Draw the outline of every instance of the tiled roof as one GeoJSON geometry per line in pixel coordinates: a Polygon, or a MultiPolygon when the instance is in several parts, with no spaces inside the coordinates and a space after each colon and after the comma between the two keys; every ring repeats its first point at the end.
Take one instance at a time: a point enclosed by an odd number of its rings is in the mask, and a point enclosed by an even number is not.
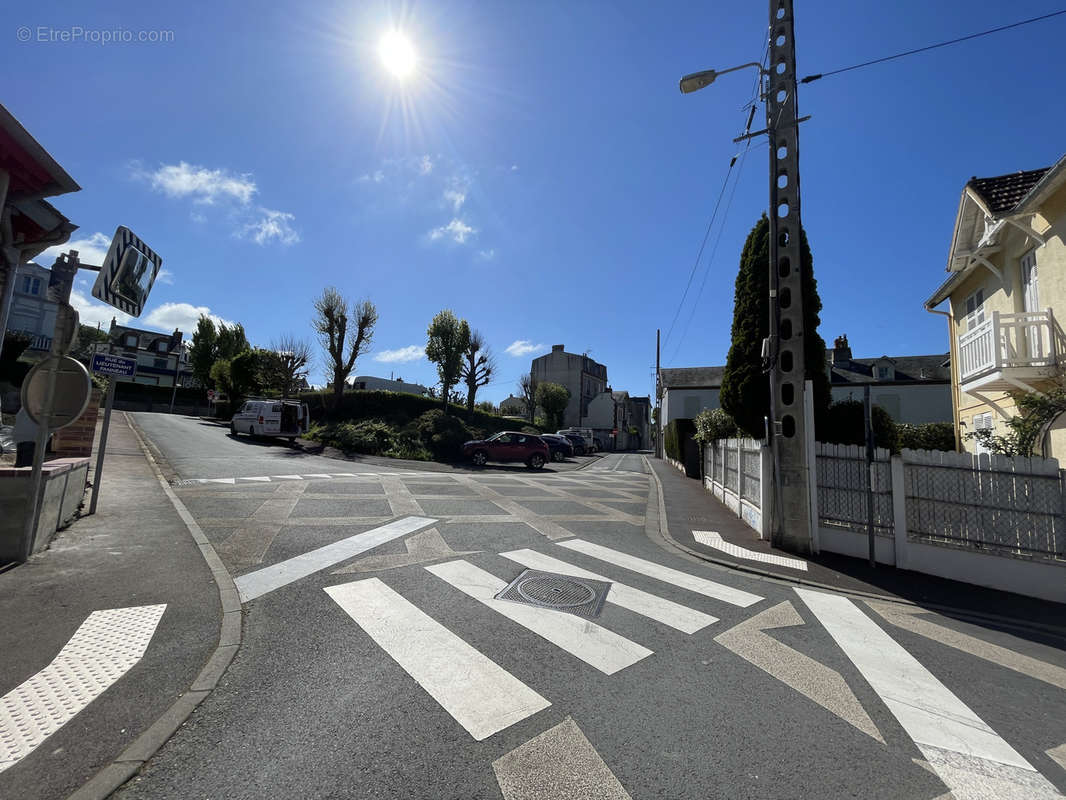
{"type": "MultiPolygon", "coordinates": [[[[874,365],[887,360],[895,369],[894,383],[922,383],[951,382],[950,355],[946,354],[911,356],[853,359],[831,365],[831,381],[832,385],[851,384],[880,383],[874,376],[874,365]]],[[[832,350],[827,350],[827,362],[831,361],[832,350]]]]}
{"type": "Polygon", "coordinates": [[[1036,170],[1024,171],[999,176],[984,178],[973,178],[966,184],[980,196],[991,213],[998,214],[1013,209],[1029,192],[1050,168],[1044,168],[1036,170]]]}
{"type": "Polygon", "coordinates": [[[723,365],[713,367],[667,368],[660,369],[664,388],[705,387],[720,387],[724,369],[723,365]]]}

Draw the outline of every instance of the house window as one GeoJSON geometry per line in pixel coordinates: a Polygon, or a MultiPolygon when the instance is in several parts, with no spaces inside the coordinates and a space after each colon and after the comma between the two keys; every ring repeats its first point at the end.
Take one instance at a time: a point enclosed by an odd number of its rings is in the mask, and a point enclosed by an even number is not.
{"type": "Polygon", "coordinates": [[[138,339],[137,335],[133,334],[129,334],[124,337],[124,346],[128,348],[136,348],[138,345],[138,339]]]}
{"type": "Polygon", "coordinates": [[[972,330],[985,321],[984,296],[983,289],[978,289],[965,300],[967,330],[972,330]]]}
{"type": "Polygon", "coordinates": [[[157,342],[156,348],[158,353],[164,353],[168,352],[169,347],[169,343],[166,341],[160,340],[162,341],[157,342]]]}
{"type": "Polygon", "coordinates": [[[877,372],[877,380],[892,380],[892,368],[888,366],[879,366],[876,368],[877,372]]]}
{"type": "Polygon", "coordinates": [[[158,369],[165,369],[168,367],[168,363],[167,359],[163,359],[156,358],[154,361],[154,367],[158,369]]]}
{"type": "Polygon", "coordinates": [[[24,275],[22,283],[22,293],[37,296],[40,292],[40,286],[41,282],[39,278],[24,275]]]}
{"type": "Polygon", "coordinates": [[[1034,248],[1021,257],[1020,261],[1023,291],[1024,311],[1029,312],[1040,311],[1038,281],[1038,275],[1036,257],[1036,249],[1034,248]]]}
{"type": "MultiPolygon", "coordinates": [[[[972,419],[973,429],[975,433],[982,430],[994,430],[993,412],[986,412],[981,414],[975,414],[972,419]]],[[[983,454],[991,451],[979,441],[975,439],[974,453],[983,454]]]]}

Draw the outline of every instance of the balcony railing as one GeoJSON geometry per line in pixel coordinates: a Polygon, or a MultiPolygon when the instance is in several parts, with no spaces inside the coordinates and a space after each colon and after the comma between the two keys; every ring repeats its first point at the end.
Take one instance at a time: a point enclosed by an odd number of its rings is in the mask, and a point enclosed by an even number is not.
{"type": "Polygon", "coordinates": [[[960,377],[963,382],[982,375],[1012,368],[1042,368],[1055,366],[1064,353],[1063,334],[1055,322],[1052,311],[1048,310],[1039,312],[1004,313],[993,310],[991,317],[959,338],[960,377]]]}

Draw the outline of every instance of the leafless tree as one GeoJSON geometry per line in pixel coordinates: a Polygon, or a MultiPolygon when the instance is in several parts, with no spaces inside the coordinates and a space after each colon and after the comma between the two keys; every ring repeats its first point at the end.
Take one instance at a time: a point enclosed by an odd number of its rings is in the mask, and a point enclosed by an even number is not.
{"type": "Polygon", "coordinates": [[[280,390],[283,397],[294,396],[300,389],[309,372],[312,356],[311,344],[305,340],[301,340],[290,334],[271,342],[270,353],[264,372],[264,384],[280,390]]]}
{"type": "Polygon", "coordinates": [[[460,370],[460,377],[467,387],[466,405],[468,412],[472,412],[475,406],[476,393],[479,388],[488,384],[495,373],[496,369],[495,359],[485,342],[482,334],[478,331],[474,331],[470,338],[470,342],[463,354],[463,363],[460,370]]]}
{"type": "Polygon", "coordinates": [[[335,402],[339,404],[342,398],[346,380],[352,371],[358,357],[369,350],[378,316],[377,309],[369,299],[352,304],[351,314],[354,319],[354,330],[350,325],[348,302],[335,287],[327,287],[314,303],[315,315],[312,321],[326,355],[326,367],[332,374],[332,383],[335,402]]]}
{"type": "Polygon", "coordinates": [[[523,374],[519,381],[518,387],[520,391],[520,397],[522,397],[526,405],[527,417],[529,422],[534,422],[536,405],[536,392],[539,382],[532,373],[523,374]]]}

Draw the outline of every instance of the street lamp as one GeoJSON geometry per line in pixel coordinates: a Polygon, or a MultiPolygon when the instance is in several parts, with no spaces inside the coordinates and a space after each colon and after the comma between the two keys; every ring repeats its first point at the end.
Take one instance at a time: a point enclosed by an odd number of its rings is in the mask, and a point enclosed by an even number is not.
{"type": "Polygon", "coordinates": [[[759,62],[751,62],[736,67],[720,71],[708,70],[692,73],[681,78],[679,85],[680,91],[684,94],[692,93],[708,86],[716,80],[718,76],[752,67],[757,69],[762,73],[766,72],[759,62]]]}

